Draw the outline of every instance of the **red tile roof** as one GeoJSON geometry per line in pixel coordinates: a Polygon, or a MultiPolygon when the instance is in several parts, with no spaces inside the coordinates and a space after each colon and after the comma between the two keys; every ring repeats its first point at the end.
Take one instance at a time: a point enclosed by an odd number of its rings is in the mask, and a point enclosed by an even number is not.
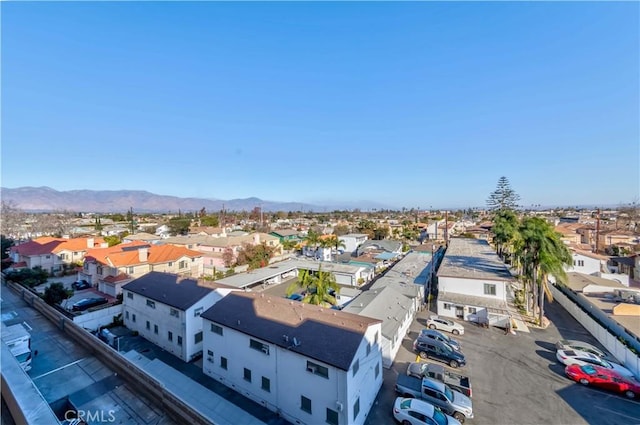
{"type": "Polygon", "coordinates": [[[182,247],[171,245],[152,245],[139,241],[135,241],[130,243],[117,245],[109,248],[91,250],[84,256],[91,261],[93,259],[101,263],[110,265],[114,267],[120,267],[131,266],[141,264],[158,264],[172,261],[176,261],[185,256],[190,258],[203,257],[202,253],[182,247]],[[146,261],[140,261],[140,255],[139,250],[148,247],[148,255],[146,261]]]}

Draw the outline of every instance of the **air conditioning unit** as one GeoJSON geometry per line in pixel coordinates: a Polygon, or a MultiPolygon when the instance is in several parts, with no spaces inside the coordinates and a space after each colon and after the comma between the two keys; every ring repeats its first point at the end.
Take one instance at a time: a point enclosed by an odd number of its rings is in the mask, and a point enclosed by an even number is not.
{"type": "Polygon", "coordinates": [[[212,363],[214,362],[213,358],[209,356],[208,358],[207,356],[207,361],[212,363]]]}
{"type": "Polygon", "coordinates": [[[336,408],[338,412],[342,412],[343,410],[343,404],[341,402],[337,401],[336,402],[336,408]]]}
{"type": "Polygon", "coordinates": [[[307,371],[315,374],[317,372],[317,368],[314,366],[307,366],[307,371]]]}
{"type": "Polygon", "coordinates": [[[262,348],[262,352],[266,354],[269,354],[269,347],[267,346],[263,346],[262,348]]]}

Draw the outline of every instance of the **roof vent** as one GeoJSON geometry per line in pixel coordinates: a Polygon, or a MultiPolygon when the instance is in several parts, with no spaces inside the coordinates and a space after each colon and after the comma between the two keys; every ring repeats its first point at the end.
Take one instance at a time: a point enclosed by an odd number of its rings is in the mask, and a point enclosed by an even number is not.
{"type": "Polygon", "coordinates": [[[239,324],[240,326],[241,322],[238,318],[237,323],[238,326],[239,324]]]}
{"type": "Polygon", "coordinates": [[[289,338],[288,335],[283,335],[283,339],[285,342],[289,342],[289,338]]]}
{"type": "Polygon", "coordinates": [[[295,337],[293,337],[293,345],[296,346],[296,347],[301,345],[301,342],[295,337]]]}

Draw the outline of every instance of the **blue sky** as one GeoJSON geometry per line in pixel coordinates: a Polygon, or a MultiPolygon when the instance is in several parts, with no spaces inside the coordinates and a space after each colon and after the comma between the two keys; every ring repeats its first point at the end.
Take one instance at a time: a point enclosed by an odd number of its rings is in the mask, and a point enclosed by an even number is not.
{"type": "Polygon", "coordinates": [[[443,208],[482,206],[501,175],[507,176],[524,205],[618,204],[638,201],[640,152],[640,3],[569,2],[325,3],[284,2],[278,3],[14,2],[2,4],[2,187],[47,186],[57,189],[144,190],[163,195],[225,199],[255,196],[267,200],[335,204],[370,200],[397,207],[443,208]]]}

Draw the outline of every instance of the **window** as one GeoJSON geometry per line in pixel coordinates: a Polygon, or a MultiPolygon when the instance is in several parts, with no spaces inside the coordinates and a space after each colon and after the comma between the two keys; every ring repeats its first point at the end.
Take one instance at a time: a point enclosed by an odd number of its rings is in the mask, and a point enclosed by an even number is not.
{"type": "Polygon", "coordinates": [[[327,408],[326,411],[326,423],[330,424],[331,425],[339,425],[339,419],[338,412],[335,411],[331,409],[327,408]]]}
{"type": "Polygon", "coordinates": [[[359,369],[359,360],[356,360],[354,364],[353,365],[353,375],[354,377],[357,373],[359,369]]]}
{"type": "Polygon", "coordinates": [[[136,315],[134,314],[132,314],[132,322],[134,322],[135,324],[136,320],[136,315]]]}
{"type": "Polygon", "coordinates": [[[203,341],[203,335],[202,330],[194,335],[194,343],[197,344],[203,341]]]}
{"type": "Polygon", "coordinates": [[[177,339],[177,344],[178,346],[182,346],[183,341],[182,336],[178,336],[177,339]]]}
{"type": "Polygon", "coordinates": [[[409,410],[408,415],[417,419],[421,422],[427,423],[426,422],[426,418],[424,414],[414,411],[410,411],[409,410]]]}
{"type": "Polygon", "coordinates": [[[227,370],[228,366],[227,365],[227,358],[223,357],[221,357],[220,360],[220,367],[223,369],[227,370]]]}
{"type": "Polygon", "coordinates": [[[380,370],[380,365],[378,362],[375,367],[375,377],[377,378],[379,374],[380,370]]]}
{"type": "Polygon", "coordinates": [[[263,376],[262,379],[261,389],[267,392],[270,392],[270,380],[267,378],[263,376]]]}
{"type": "Polygon", "coordinates": [[[179,268],[182,269],[187,267],[187,262],[183,260],[179,262],[179,268]]]}
{"type": "Polygon", "coordinates": [[[448,303],[444,303],[443,305],[443,309],[446,310],[451,310],[452,305],[448,303]]]}
{"type": "Polygon", "coordinates": [[[133,299],[134,297],[132,292],[127,292],[127,298],[129,299],[133,299]]]}
{"type": "Polygon", "coordinates": [[[174,262],[169,262],[168,265],[168,267],[172,267],[173,263],[174,262]]]}
{"type": "Polygon", "coordinates": [[[584,265],[584,260],[579,260],[578,259],[577,264],[579,267],[583,267],[584,265]]]}
{"type": "Polygon", "coordinates": [[[371,351],[371,344],[369,343],[368,342],[366,350],[366,354],[369,355],[371,351]]]}
{"type": "Polygon", "coordinates": [[[306,369],[309,372],[314,374],[328,379],[328,368],[312,362],[307,360],[307,364],[306,369]]]}
{"type": "Polygon", "coordinates": [[[158,325],[154,325],[154,333],[157,334],[158,334],[158,325]]]}
{"type": "Polygon", "coordinates": [[[214,354],[212,350],[207,350],[207,361],[211,363],[214,363],[214,354]]]}
{"type": "Polygon", "coordinates": [[[470,314],[475,314],[477,313],[477,309],[473,307],[469,307],[469,309],[468,309],[470,314]]]}
{"type": "Polygon", "coordinates": [[[155,302],[150,300],[147,300],[146,303],[147,306],[151,308],[155,309],[155,302]]]}
{"type": "Polygon", "coordinates": [[[50,255],[46,255],[45,257],[46,259],[50,259],[51,256],[50,255]]]}
{"type": "Polygon", "coordinates": [[[179,317],[179,311],[177,309],[171,308],[170,311],[170,316],[175,317],[179,317]]]}
{"type": "Polygon", "coordinates": [[[255,350],[260,351],[268,355],[269,355],[269,346],[258,341],[253,339],[250,339],[250,348],[254,349],[255,350]]]}
{"type": "Polygon", "coordinates": [[[209,350],[207,350],[207,354],[208,356],[212,356],[214,355],[213,351],[209,350]]]}
{"type": "Polygon", "coordinates": [[[354,404],[353,407],[353,420],[355,421],[359,413],[359,397],[354,404]]]}
{"type": "Polygon", "coordinates": [[[134,267],[128,267],[128,272],[129,274],[133,274],[134,272],[134,267]]]}
{"type": "Polygon", "coordinates": [[[203,307],[199,307],[194,310],[194,317],[198,317],[202,314],[203,310],[203,307]]]}
{"type": "Polygon", "coordinates": [[[61,260],[65,260],[66,259],[66,255],[65,253],[61,253],[59,256],[61,260]]]}
{"type": "Polygon", "coordinates": [[[215,324],[211,323],[211,324],[210,328],[211,332],[216,333],[220,335],[223,335],[223,328],[215,324]]]}
{"type": "Polygon", "coordinates": [[[244,374],[243,376],[245,381],[251,382],[251,370],[246,368],[244,368],[244,374]]]}
{"type": "Polygon", "coordinates": [[[148,321],[146,321],[146,329],[149,330],[150,330],[150,322],[148,321]]]}
{"type": "Polygon", "coordinates": [[[484,284],[484,294],[487,295],[496,295],[496,285],[494,284],[484,284]]]}
{"type": "Polygon", "coordinates": [[[301,396],[301,410],[302,410],[310,414],[312,413],[312,404],[310,399],[304,396],[301,396]]]}
{"type": "MultiPolygon", "coordinates": [[[[102,266],[98,266],[96,269],[98,275],[102,275],[103,273],[103,268],[102,266]]],[[[87,269],[88,271],[88,266],[87,269]]]]}
{"type": "Polygon", "coordinates": [[[129,311],[126,311],[125,313],[125,317],[128,321],[129,317],[129,311]]]}
{"type": "Polygon", "coordinates": [[[376,331],[374,338],[374,344],[377,344],[378,342],[378,334],[376,331]]]}
{"type": "Polygon", "coordinates": [[[168,331],[168,341],[172,342],[173,340],[173,333],[170,331],[168,331]]]}

